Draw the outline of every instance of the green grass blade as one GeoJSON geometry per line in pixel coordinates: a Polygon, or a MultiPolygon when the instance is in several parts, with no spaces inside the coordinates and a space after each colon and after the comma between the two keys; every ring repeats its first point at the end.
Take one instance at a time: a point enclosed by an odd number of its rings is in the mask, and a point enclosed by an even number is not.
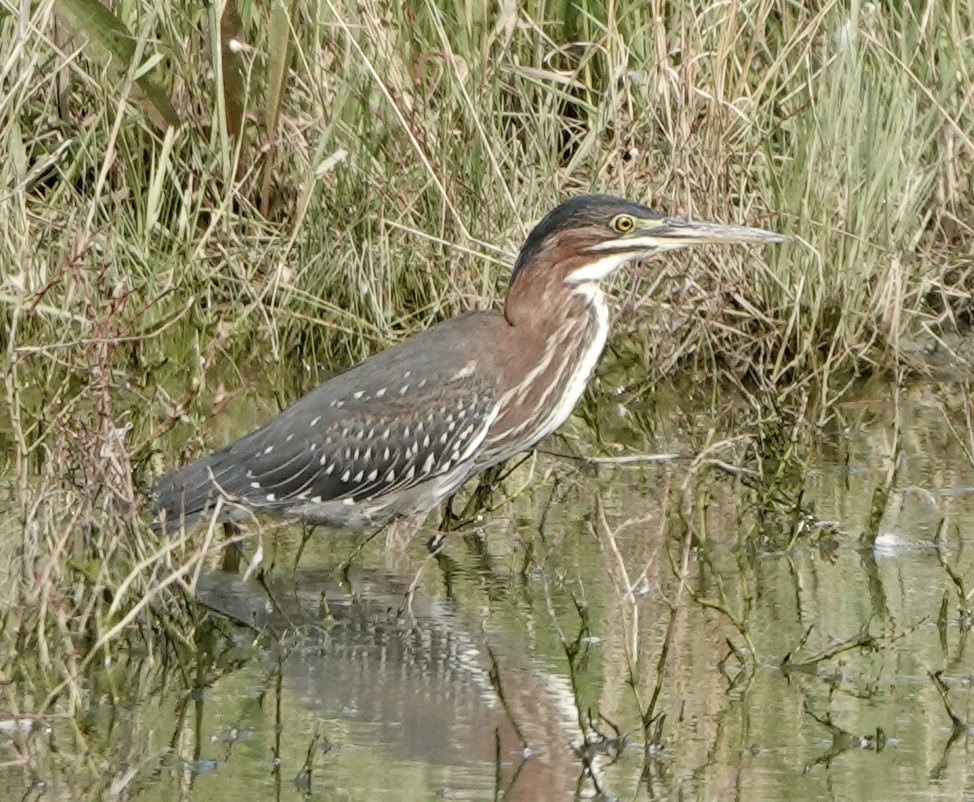
{"type": "MultiPolygon", "coordinates": [[[[122,72],[130,69],[136,50],[136,43],[133,36],[118,18],[96,0],[57,0],[55,4],[56,12],[74,34],[82,36],[108,54],[122,72]]],[[[180,119],[170,100],[167,90],[153,74],[158,71],[154,68],[136,75],[135,83],[140,91],[135,95],[156,125],[163,129],[169,126],[179,126],[180,119]]]]}
{"type": "Polygon", "coordinates": [[[260,211],[266,216],[270,209],[273,173],[275,161],[277,133],[283,96],[283,90],[289,54],[290,39],[289,6],[282,0],[275,0],[272,6],[267,47],[268,59],[265,118],[268,144],[261,182],[260,211]]]}

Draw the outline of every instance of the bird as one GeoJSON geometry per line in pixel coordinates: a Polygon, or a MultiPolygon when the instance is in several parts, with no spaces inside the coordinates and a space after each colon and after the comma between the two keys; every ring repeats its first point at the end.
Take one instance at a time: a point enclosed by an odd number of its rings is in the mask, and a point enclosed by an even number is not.
{"type": "Polygon", "coordinates": [[[270,513],[332,528],[359,529],[396,523],[416,529],[429,513],[475,475],[532,448],[566,421],[583,394],[604,349],[610,332],[610,311],[602,286],[626,264],[674,249],[701,244],[783,243],[788,237],[758,228],[686,220],[616,196],[592,194],[572,198],[555,207],[529,233],[514,264],[502,310],[471,311],[438,323],[324,381],[284,411],[249,434],[158,479],[153,490],[156,527],[170,534],[213,519],[232,527],[257,513],[270,513]]]}

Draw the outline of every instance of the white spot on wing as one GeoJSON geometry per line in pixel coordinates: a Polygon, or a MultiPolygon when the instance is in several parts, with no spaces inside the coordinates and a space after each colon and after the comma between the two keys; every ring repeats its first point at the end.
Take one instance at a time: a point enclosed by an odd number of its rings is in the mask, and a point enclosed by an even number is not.
{"type": "Polygon", "coordinates": [[[272,502],[276,500],[276,497],[274,493],[270,493],[266,495],[266,500],[272,502]]]}
{"type": "Polygon", "coordinates": [[[320,420],[322,416],[315,416],[310,423],[310,427],[314,427],[320,420]]]}
{"type": "Polygon", "coordinates": [[[252,481],[249,486],[254,489],[260,489],[260,483],[256,481],[252,481]]]}
{"type": "Polygon", "coordinates": [[[470,361],[463,366],[452,378],[454,381],[463,379],[473,375],[476,369],[476,361],[470,361]]]}
{"type": "MultiPolygon", "coordinates": [[[[490,427],[499,414],[500,408],[500,404],[494,406],[481,425],[480,429],[468,444],[463,452],[459,457],[460,462],[464,462],[470,458],[486,437],[490,427]]],[[[469,433],[473,433],[474,429],[473,424],[469,428],[469,433]]]]}
{"type": "Polygon", "coordinates": [[[343,483],[347,483],[348,482],[351,475],[350,470],[346,470],[341,476],[340,479],[343,483]]]}

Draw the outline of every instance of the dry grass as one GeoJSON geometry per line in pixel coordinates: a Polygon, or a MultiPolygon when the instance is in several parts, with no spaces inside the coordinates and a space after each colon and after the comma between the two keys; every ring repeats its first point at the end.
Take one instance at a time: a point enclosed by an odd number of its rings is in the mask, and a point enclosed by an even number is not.
{"type": "Polygon", "coordinates": [[[42,652],[42,663],[74,678],[80,665],[58,663],[69,642],[81,661],[110,633],[169,620],[175,601],[161,590],[188,581],[168,544],[153,543],[139,515],[141,486],[180,455],[158,445],[171,429],[184,455],[204,446],[211,415],[258,375],[278,403],[287,403],[319,377],[438,319],[500,298],[512,256],[531,222],[564,197],[591,190],[614,192],[694,217],[749,223],[795,235],[797,244],[771,252],[715,251],[650,264],[619,292],[624,313],[614,347],[635,383],[695,372],[735,386],[763,405],[827,408],[855,374],[900,364],[925,343],[944,343],[974,315],[971,249],[974,67],[971,8],[952,2],[913,3],[900,10],[829,2],[814,12],[777,0],[723,3],[577,3],[562,17],[563,4],[498,3],[486,14],[481,3],[344,4],[310,0],[272,8],[230,3],[221,28],[218,7],[117,2],[114,15],[137,37],[133,63],[114,61],[57,22],[60,2],[19,6],[0,0],[0,60],[5,96],[0,108],[0,312],[4,319],[3,496],[17,541],[7,584],[21,608],[4,622],[10,645],[42,652]],[[142,95],[147,64],[182,124],[164,131],[142,95]]]}

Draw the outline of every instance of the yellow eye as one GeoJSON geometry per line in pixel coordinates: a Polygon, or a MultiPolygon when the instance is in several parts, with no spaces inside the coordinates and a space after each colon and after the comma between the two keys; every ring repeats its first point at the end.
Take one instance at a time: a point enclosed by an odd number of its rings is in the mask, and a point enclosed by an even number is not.
{"type": "Polygon", "coordinates": [[[610,225],[617,233],[624,234],[631,232],[635,226],[635,221],[630,215],[624,214],[619,214],[611,220],[610,225]]]}

